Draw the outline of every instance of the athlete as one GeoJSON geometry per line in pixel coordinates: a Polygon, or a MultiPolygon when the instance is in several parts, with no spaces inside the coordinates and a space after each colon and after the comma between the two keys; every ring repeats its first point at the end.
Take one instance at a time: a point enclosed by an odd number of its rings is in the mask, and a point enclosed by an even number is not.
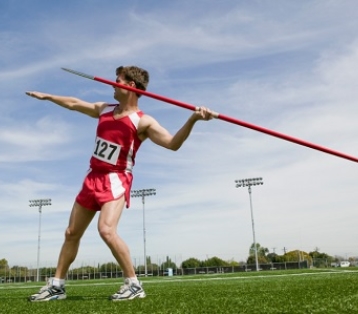
{"type": "MultiPolygon", "coordinates": [[[[77,254],[81,238],[95,215],[99,210],[98,225],[99,234],[110,250],[123,271],[124,283],[116,293],[109,297],[112,301],[130,300],[136,298],[145,298],[145,293],[136,276],[128,246],[117,233],[117,228],[124,206],[129,207],[130,203],[130,193],[132,182],[132,169],[135,163],[135,156],[142,142],[148,138],[156,144],[171,150],[178,150],[190,134],[195,123],[199,120],[209,120],[213,118],[213,113],[205,107],[199,107],[173,136],[152,117],[143,113],[138,106],[138,101],[141,95],[131,91],[114,86],[114,98],[118,103],[113,105],[102,102],[90,103],[73,97],[61,96],[33,91],[26,92],[27,95],[40,100],[47,100],[67,109],[76,111],[98,119],[94,151],[90,160],[90,167],[83,183],[82,188],[75,199],[65,234],[65,238],[59,256],[54,278],[50,278],[45,286],[37,293],[30,296],[29,300],[34,302],[66,299],[65,284],[65,278],[70,266],[75,259],[77,254]]],[[[135,66],[121,66],[116,69],[116,82],[125,85],[142,90],[146,90],[149,80],[149,75],[147,71],[135,66]]]]}

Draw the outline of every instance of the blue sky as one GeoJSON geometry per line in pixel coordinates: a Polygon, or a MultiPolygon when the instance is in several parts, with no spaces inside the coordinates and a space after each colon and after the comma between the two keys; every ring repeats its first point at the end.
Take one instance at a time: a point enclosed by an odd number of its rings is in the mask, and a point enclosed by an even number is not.
{"type": "MultiPolygon", "coordinates": [[[[0,91],[2,97],[0,123],[0,258],[6,258],[10,265],[36,266],[39,217],[37,209],[29,206],[29,199],[52,198],[52,205],[43,208],[41,235],[41,266],[55,266],[73,201],[81,185],[93,149],[96,120],[25,96],[25,91],[34,90],[77,97],[90,101],[114,102],[112,87],[63,72],[60,67],[66,67],[111,80],[115,78],[115,68],[121,65],[137,65],[149,70],[151,77],[148,91],[195,105],[204,105],[220,113],[352,155],[357,157],[358,77],[358,14],[355,1],[211,1],[132,1],[128,2],[101,0],[60,2],[5,0],[0,2],[0,91]]],[[[147,253],[155,263],[168,255],[178,263],[190,257],[205,259],[213,256],[240,261],[247,258],[252,236],[249,196],[247,188],[235,188],[235,179],[262,177],[265,185],[254,187],[252,195],[255,222],[256,242],[281,255],[284,249],[312,251],[316,248],[331,255],[357,256],[358,218],[357,163],[320,152],[219,120],[197,123],[191,136],[178,152],[167,151],[147,141],[141,146],[134,171],[134,189],[155,188],[158,195],[148,197],[145,204],[147,253]]],[[[118,231],[129,245],[136,264],[143,262],[142,205],[140,199],[132,199],[132,207],[124,212],[118,231]]],[[[187,110],[144,97],[140,99],[141,109],[154,117],[173,134],[192,113],[187,110]]],[[[112,261],[111,255],[98,236],[95,219],[84,236],[75,265],[112,261]]]]}

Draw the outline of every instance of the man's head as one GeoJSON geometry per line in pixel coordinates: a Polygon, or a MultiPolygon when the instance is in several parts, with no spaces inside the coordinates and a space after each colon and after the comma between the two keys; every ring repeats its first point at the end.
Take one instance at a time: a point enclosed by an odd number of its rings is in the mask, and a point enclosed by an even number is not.
{"type": "MultiPolygon", "coordinates": [[[[129,82],[134,82],[135,86],[132,86],[138,89],[143,90],[145,91],[149,82],[149,73],[145,70],[141,68],[134,66],[121,66],[116,69],[116,74],[117,76],[121,76],[126,82],[131,83],[129,82]]],[[[142,94],[136,94],[139,98],[142,94]]]]}

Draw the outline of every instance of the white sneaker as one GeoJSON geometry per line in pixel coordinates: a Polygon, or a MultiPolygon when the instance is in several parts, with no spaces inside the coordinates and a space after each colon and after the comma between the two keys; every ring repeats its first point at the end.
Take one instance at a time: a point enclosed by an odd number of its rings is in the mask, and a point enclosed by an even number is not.
{"type": "Polygon", "coordinates": [[[32,302],[36,302],[49,301],[66,299],[66,295],[65,288],[64,286],[58,287],[53,286],[52,284],[53,278],[50,278],[45,286],[40,289],[39,292],[28,297],[28,300],[32,302]]]}
{"type": "Polygon", "coordinates": [[[141,282],[136,283],[132,282],[128,277],[127,279],[125,279],[124,285],[121,286],[119,291],[109,297],[110,300],[115,301],[131,300],[137,298],[145,298],[146,295],[141,285],[141,282]]]}

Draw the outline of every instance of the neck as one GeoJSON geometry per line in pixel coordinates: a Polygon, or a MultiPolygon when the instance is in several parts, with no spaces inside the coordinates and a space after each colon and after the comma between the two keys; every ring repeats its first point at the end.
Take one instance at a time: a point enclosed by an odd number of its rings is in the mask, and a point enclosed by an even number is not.
{"type": "Polygon", "coordinates": [[[136,105],[132,105],[119,103],[115,109],[115,114],[126,114],[130,112],[134,112],[139,110],[138,106],[136,105]]]}
{"type": "Polygon", "coordinates": [[[115,98],[123,108],[137,108],[138,106],[138,97],[133,93],[129,93],[125,95],[117,95],[120,97],[115,97],[115,98]]]}

